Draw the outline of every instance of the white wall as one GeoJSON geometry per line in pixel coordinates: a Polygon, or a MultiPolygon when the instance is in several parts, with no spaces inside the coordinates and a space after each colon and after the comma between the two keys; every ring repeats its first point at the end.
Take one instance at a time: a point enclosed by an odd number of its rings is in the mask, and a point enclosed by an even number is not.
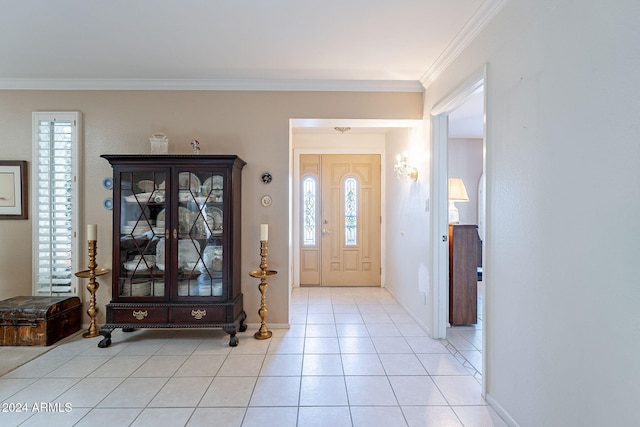
{"type": "Polygon", "coordinates": [[[413,129],[395,130],[386,135],[386,161],[383,167],[387,171],[385,183],[386,187],[386,206],[385,213],[386,237],[384,243],[386,247],[386,287],[425,329],[431,330],[431,301],[429,272],[430,266],[429,213],[426,206],[429,195],[429,155],[423,129],[413,129]],[[396,155],[406,152],[408,161],[418,168],[418,181],[401,182],[393,171],[396,155]]]}
{"type": "Polygon", "coordinates": [[[478,224],[478,183],[483,171],[483,140],[475,138],[450,138],[448,141],[448,177],[462,178],[469,197],[469,202],[455,202],[458,209],[461,224],[478,224]]]}
{"type": "Polygon", "coordinates": [[[488,398],[511,422],[524,426],[608,426],[637,425],[640,390],[640,285],[636,266],[640,248],[640,229],[635,225],[640,204],[640,98],[637,94],[640,65],[640,6],[637,1],[515,0],[508,2],[502,11],[432,86],[426,94],[425,113],[487,62],[487,197],[486,300],[485,321],[487,366],[484,377],[488,398]]]}

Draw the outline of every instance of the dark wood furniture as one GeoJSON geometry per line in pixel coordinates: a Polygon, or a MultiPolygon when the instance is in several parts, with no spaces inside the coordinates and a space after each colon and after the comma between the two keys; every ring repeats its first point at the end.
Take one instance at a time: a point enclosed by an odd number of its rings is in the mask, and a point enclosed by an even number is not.
{"type": "Polygon", "coordinates": [[[76,297],[17,296],[0,302],[0,346],[48,346],[80,330],[82,315],[81,311],[82,305],[80,299],[76,297]]]}
{"type": "Polygon", "coordinates": [[[229,346],[238,345],[237,332],[246,330],[243,296],[241,292],[240,234],[241,222],[241,171],[246,163],[236,155],[102,155],[112,165],[114,173],[112,299],[106,307],[106,324],[100,328],[100,334],[104,336],[98,347],[108,347],[111,343],[111,333],[117,327],[129,332],[136,328],[187,328],[220,327],[230,335],[229,346]]]}
{"type": "Polygon", "coordinates": [[[477,270],[481,248],[481,242],[479,238],[476,225],[457,224],[449,226],[449,321],[451,325],[477,324],[477,286],[478,274],[477,270]]]}

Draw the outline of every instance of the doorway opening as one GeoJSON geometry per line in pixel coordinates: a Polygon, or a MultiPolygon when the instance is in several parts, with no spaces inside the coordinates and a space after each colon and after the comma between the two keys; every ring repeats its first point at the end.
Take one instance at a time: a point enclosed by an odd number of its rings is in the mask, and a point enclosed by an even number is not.
{"type": "Polygon", "coordinates": [[[486,193],[485,189],[486,165],[486,67],[483,67],[448,97],[434,107],[431,113],[433,134],[433,176],[432,189],[435,208],[432,216],[434,297],[433,302],[433,328],[434,338],[450,338],[454,348],[481,376],[485,371],[486,336],[485,331],[485,297],[487,254],[484,249],[486,240],[486,193]],[[452,287],[459,285],[449,273],[457,270],[454,259],[455,238],[451,231],[458,227],[449,223],[468,224],[481,243],[468,245],[471,249],[470,254],[482,254],[482,261],[478,260],[477,265],[471,265],[467,262],[464,269],[475,268],[466,276],[475,278],[460,281],[465,286],[473,286],[473,292],[466,292],[463,310],[477,309],[468,324],[456,330],[450,328],[452,310],[459,308],[460,301],[451,296],[452,287]],[[449,215],[450,178],[461,178],[467,189],[467,194],[456,206],[463,215],[449,215]],[[463,134],[465,128],[471,133],[463,134]]]}
{"type": "MultiPolygon", "coordinates": [[[[412,129],[421,124],[422,120],[332,119],[290,119],[291,182],[290,197],[290,240],[292,249],[290,253],[291,278],[290,289],[301,285],[301,257],[303,221],[302,208],[302,189],[301,156],[310,155],[335,155],[378,156],[381,164],[385,165],[386,136],[391,130],[399,128],[412,129]]],[[[380,208],[379,220],[375,221],[379,224],[379,235],[375,237],[380,248],[379,265],[371,266],[371,270],[377,270],[379,281],[373,285],[385,287],[385,223],[384,219],[385,205],[385,185],[386,173],[384,168],[380,168],[379,180],[380,208]]],[[[322,233],[322,223],[319,223],[318,233],[322,233]]],[[[327,224],[329,232],[332,224],[327,224]]],[[[340,238],[344,239],[344,232],[340,238]]]]}
{"type": "MultiPolygon", "coordinates": [[[[462,261],[456,259],[448,264],[455,272],[449,275],[449,309],[449,321],[452,325],[447,331],[447,340],[459,355],[466,360],[465,366],[482,375],[482,364],[483,308],[484,291],[482,250],[485,239],[484,164],[483,160],[484,138],[484,91],[482,86],[460,106],[449,114],[448,133],[448,182],[459,182],[467,196],[458,202],[454,202],[458,211],[458,224],[449,226],[450,232],[455,230],[459,236],[469,240],[459,242],[449,241],[450,247],[454,247],[457,255],[465,257],[462,261]],[[455,285],[455,299],[452,299],[455,285]]],[[[450,206],[455,196],[454,189],[450,184],[448,194],[450,206]]]]}

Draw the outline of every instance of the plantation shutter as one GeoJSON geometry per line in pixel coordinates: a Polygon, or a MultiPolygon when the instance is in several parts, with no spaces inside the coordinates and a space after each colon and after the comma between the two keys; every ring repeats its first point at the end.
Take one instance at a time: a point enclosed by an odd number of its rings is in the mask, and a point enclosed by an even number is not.
{"type": "Polygon", "coordinates": [[[75,273],[79,271],[78,260],[77,230],[78,216],[78,129],[80,114],[73,113],[33,113],[34,143],[32,173],[33,177],[34,211],[34,295],[76,295],[78,288],[75,273]]]}

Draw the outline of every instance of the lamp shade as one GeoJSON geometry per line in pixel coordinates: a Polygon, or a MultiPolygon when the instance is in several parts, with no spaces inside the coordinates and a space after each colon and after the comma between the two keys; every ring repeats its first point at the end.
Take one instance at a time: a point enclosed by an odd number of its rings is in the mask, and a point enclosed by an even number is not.
{"type": "Polygon", "coordinates": [[[467,202],[469,199],[464,183],[461,178],[449,178],[448,183],[448,201],[463,201],[467,202]]]}

